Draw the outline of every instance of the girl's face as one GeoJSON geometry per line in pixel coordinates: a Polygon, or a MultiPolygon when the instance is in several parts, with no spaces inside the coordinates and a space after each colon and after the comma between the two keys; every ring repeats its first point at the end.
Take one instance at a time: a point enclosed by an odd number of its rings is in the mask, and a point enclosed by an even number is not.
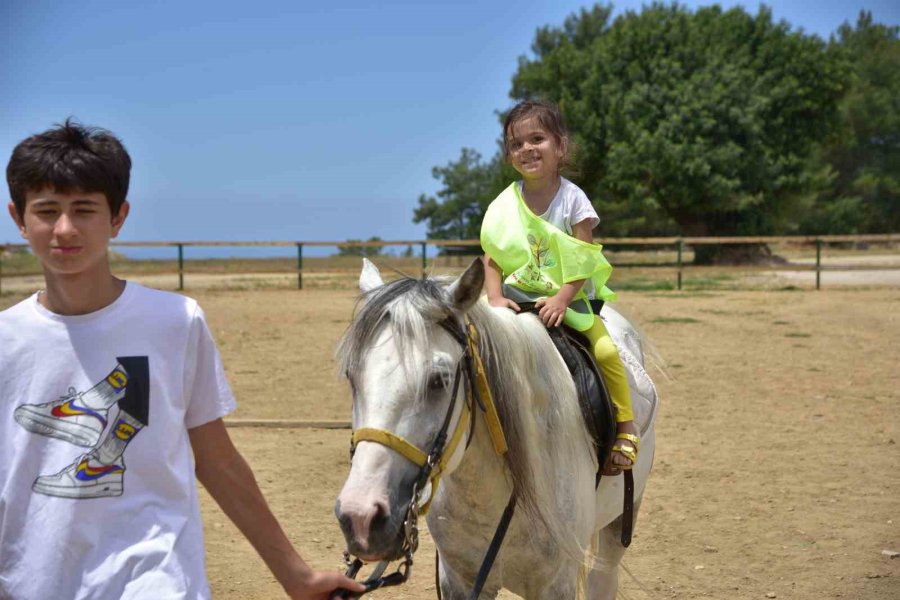
{"type": "Polygon", "coordinates": [[[530,117],[513,123],[508,133],[508,152],[511,163],[518,173],[526,180],[538,180],[557,177],[559,173],[559,165],[566,152],[567,139],[564,138],[558,142],[556,137],[544,128],[536,118],[530,117]]]}

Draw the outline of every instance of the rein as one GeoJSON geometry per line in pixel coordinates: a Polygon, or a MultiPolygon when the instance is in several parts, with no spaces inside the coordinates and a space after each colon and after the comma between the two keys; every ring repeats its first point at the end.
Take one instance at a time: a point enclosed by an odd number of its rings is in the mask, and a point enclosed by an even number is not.
{"type": "MultiPolygon", "coordinates": [[[[479,334],[473,323],[465,316],[465,329],[451,316],[437,323],[462,346],[463,352],[455,371],[450,404],[441,427],[427,454],[404,438],[390,431],[374,428],[361,428],[353,432],[351,439],[351,459],[359,442],[364,441],[378,443],[396,452],[421,469],[413,486],[412,495],[404,522],[403,559],[396,571],[386,576],[382,576],[390,561],[380,561],[370,577],[362,582],[367,589],[359,594],[340,589],[332,595],[332,599],[356,598],[380,588],[399,585],[408,580],[413,562],[413,555],[418,547],[418,517],[427,513],[436,494],[442,474],[454,456],[466,430],[471,430],[467,441],[471,442],[475,423],[472,414],[477,406],[484,415],[493,446],[499,456],[509,451],[478,346],[479,334]],[[448,442],[448,433],[456,408],[460,381],[464,384],[465,395],[459,418],[448,442]],[[422,496],[427,487],[429,491],[427,499],[422,504],[422,496]]],[[[480,569],[470,598],[477,598],[486,580],[512,517],[516,501],[516,495],[514,490],[480,569]]],[[[345,575],[354,579],[364,563],[357,557],[351,561],[349,553],[345,551],[344,559],[348,567],[345,575]]]]}

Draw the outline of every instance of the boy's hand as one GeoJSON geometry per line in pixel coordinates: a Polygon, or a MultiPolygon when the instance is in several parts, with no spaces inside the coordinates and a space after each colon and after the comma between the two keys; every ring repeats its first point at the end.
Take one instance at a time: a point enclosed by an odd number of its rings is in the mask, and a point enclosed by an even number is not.
{"type": "Polygon", "coordinates": [[[547,327],[555,327],[560,325],[563,321],[568,307],[568,303],[565,298],[559,297],[562,295],[558,294],[548,298],[541,298],[535,304],[535,308],[539,309],[538,316],[547,327]]]}
{"type": "Polygon", "coordinates": [[[503,296],[495,297],[490,297],[489,295],[488,300],[489,304],[494,307],[509,308],[517,312],[520,312],[520,307],[516,303],[509,299],[503,296]]]}
{"type": "Polygon", "coordinates": [[[366,588],[359,582],[351,579],[336,571],[310,571],[304,579],[289,589],[284,588],[291,600],[330,600],[332,593],[340,588],[359,593],[364,592],[366,588]]]}

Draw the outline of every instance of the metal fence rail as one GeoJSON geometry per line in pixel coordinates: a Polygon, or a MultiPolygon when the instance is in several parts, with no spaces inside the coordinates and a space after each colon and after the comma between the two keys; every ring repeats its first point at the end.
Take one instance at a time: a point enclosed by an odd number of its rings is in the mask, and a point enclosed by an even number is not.
{"type": "MultiPolygon", "coordinates": [[[[651,246],[676,252],[675,262],[651,263],[616,263],[616,268],[676,269],[676,289],[682,290],[684,270],[688,267],[683,260],[685,248],[691,246],[733,244],[772,244],[783,243],[815,246],[815,265],[793,265],[786,267],[771,265],[749,266],[735,268],[774,271],[788,269],[794,271],[815,270],[816,289],[821,289],[822,249],[824,245],[853,243],[900,244],[900,234],[889,234],[802,236],[690,237],[595,238],[595,242],[600,243],[606,248],[651,246]]],[[[284,248],[291,247],[296,249],[296,267],[289,270],[265,271],[270,275],[295,274],[298,290],[304,287],[303,274],[316,271],[304,266],[304,249],[315,247],[354,248],[382,248],[392,246],[418,247],[423,275],[428,271],[428,248],[462,250],[471,248],[471,254],[480,254],[480,242],[476,240],[398,240],[394,241],[187,241],[111,242],[112,247],[132,247],[149,248],[170,247],[176,250],[177,271],[156,270],[153,274],[178,273],[178,290],[184,290],[187,271],[185,264],[185,248],[220,247],[243,248],[255,247],[284,248]]],[[[4,251],[29,248],[24,244],[0,244],[0,293],[4,278],[22,277],[22,273],[3,273],[4,251]]],[[[864,267],[871,270],[898,268],[873,265],[864,267]]],[[[260,270],[230,273],[232,274],[261,274],[260,270]]],[[[341,270],[329,269],[333,272],[341,270]]]]}

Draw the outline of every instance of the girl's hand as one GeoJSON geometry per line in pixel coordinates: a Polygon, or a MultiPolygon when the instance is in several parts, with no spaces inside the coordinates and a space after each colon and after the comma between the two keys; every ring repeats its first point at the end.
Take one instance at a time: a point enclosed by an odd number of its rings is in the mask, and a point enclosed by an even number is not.
{"type": "Polygon", "coordinates": [[[568,304],[568,302],[558,294],[548,298],[542,298],[536,302],[535,307],[539,309],[538,316],[547,327],[554,327],[558,326],[563,322],[568,304]]]}
{"type": "Polygon", "coordinates": [[[511,300],[503,296],[495,297],[490,297],[489,295],[488,300],[489,304],[494,307],[509,308],[517,312],[521,310],[517,304],[511,300]]]}

